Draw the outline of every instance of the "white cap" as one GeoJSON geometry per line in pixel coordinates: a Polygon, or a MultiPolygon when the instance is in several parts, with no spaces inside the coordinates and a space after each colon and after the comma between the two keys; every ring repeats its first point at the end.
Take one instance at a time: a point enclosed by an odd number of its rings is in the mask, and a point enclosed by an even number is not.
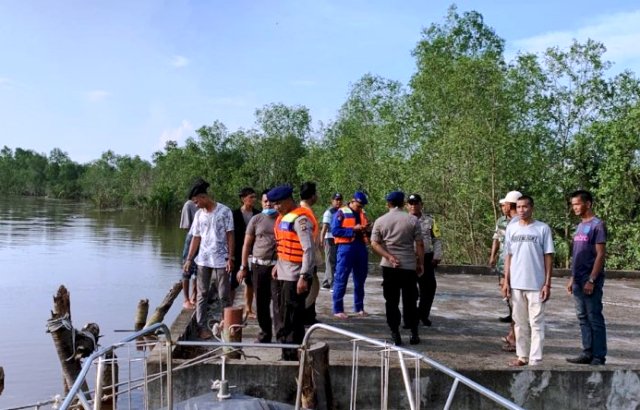
{"type": "Polygon", "coordinates": [[[506,202],[512,203],[516,203],[517,201],[522,195],[519,191],[511,191],[506,194],[505,198],[499,200],[499,203],[502,204],[506,202]]]}

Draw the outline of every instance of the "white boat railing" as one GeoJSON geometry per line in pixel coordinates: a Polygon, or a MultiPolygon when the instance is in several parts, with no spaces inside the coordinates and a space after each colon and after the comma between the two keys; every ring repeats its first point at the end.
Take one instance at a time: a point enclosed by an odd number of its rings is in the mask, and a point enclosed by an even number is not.
{"type": "Polygon", "coordinates": [[[144,329],[110,346],[101,348],[86,359],[79,375],[59,408],[65,410],[73,404],[80,404],[85,410],[100,409],[104,391],[111,389],[114,409],[120,404],[128,405],[129,408],[149,408],[146,396],[149,383],[160,380],[161,408],[170,409],[174,407],[173,386],[174,372],[219,358],[221,367],[221,376],[218,397],[225,398],[227,383],[225,378],[226,355],[231,347],[240,351],[244,348],[301,348],[295,405],[296,410],[301,409],[303,374],[311,339],[315,332],[320,330],[347,337],[352,345],[352,361],[349,410],[356,410],[357,406],[358,378],[360,365],[360,357],[363,351],[369,352],[374,348],[374,353],[380,355],[380,410],[387,410],[389,403],[390,371],[393,357],[397,355],[408,406],[411,410],[420,410],[421,400],[421,371],[424,365],[443,373],[453,379],[444,408],[449,410],[460,383],[498,405],[508,409],[523,409],[509,400],[419,352],[392,345],[387,342],[371,338],[326,324],[315,324],[308,329],[301,345],[248,343],[217,341],[172,341],[170,332],[166,325],[160,323],[144,329]],[[147,371],[148,354],[128,360],[126,374],[128,380],[115,386],[104,386],[101,382],[105,366],[108,362],[105,356],[123,347],[135,345],[139,339],[157,334],[163,336],[153,343],[156,347],[149,349],[155,360],[159,362],[159,371],[152,374],[147,371]],[[172,350],[174,346],[200,346],[214,349],[194,359],[187,360],[174,367],[172,350]],[[96,370],[95,391],[83,391],[82,387],[87,379],[90,370],[95,364],[96,370]],[[142,391],[143,400],[136,402],[136,406],[132,405],[131,392],[138,389],[142,391]],[[131,361],[139,361],[143,363],[142,371],[135,374],[131,371],[131,361]],[[415,370],[412,380],[407,363],[413,363],[415,370]],[[129,401],[124,400],[118,401],[118,396],[129,392],[129,401]],[[126,387],[122,393],[118,391],[118,387],[126,387]]]}

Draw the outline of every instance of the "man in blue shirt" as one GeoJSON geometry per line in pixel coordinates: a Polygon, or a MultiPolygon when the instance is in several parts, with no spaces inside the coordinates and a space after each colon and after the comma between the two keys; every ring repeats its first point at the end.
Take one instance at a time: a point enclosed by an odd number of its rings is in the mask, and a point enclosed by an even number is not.
{"type": "Polygon", "coordinates": [[[565,359],[570,363],[600,365],[605,365],[607,350],[605,321],[602,313],[603,307],[602,302],[604,278],[604,270],[607,230],[603,221],[596,217],[592,210],[593,197],[589,191],[579,190],[571,193],[571,205],[575,214],[581,218],[573,239],[572,276],[567,285],[567,292],[573,295],[582,338],[583,352],[579,356],[565,359]]]}

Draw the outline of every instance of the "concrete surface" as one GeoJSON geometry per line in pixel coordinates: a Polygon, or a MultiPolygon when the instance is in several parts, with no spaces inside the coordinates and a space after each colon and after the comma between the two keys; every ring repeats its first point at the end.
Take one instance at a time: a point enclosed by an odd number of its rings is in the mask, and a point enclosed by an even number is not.
{"type": "MultiPolygon", "coordinates": [[[[539,366],[514,369],[507,364],[516,354],[502,352],[500,338],[506,334],[509,325],[498,322],[498,318],[508,312],[499,294],[496,276],[458,273],[437,275],[438,287],[432,313],[433,327],[420,327],[421,343],[415,346],[408,346],[409,330],[403,331],[404,347],[414,349],[492,389],[526,408],[640,408],[640,327],[636,322],[640,314],[640,279],[608,279],[605,284],[604,312],[607,325],[609,353],[606,366],[571,365],[564,358],[580,353],[580,334],[572,299],[565,291],[566,278],[553,278],[551,298],[546,306],[546,334],[543,363],[539,366]]],[[[297,366],[293,363],[278,362],[280,351],[271,349],[244,349],[248,355],[261,357],[261,362],[252,359],[230,361],[227,373],[230,380],[247,385],[245,392],[262,392],[268,398],[290,402],[297,366]]],[[[374,338],[390,340],[385,318],[380,275],[375,271],[369,275],[366,285],[365,309],[370,315],[365,318],[353,316],[346,320],[335,319],[331,313],[331,292],[322,290],[317,301],[318,319],[323,322],[374,338]]],[[[325,341],[330,345],[331,375],[335,396],[347,403],[337,403],[335,408],[348,408],[348,391],[351,379],[352,344],[343,338],[320,330],[315,333],[312,341],[325,341]]],[[[362,354],[360,359],[359,408],[379,407],[380,359],[378,354],[362,354]]],[[[420,383],[423,388],[422,407],[443,407],[451,379],[428,369],[421,368],[420,383]]],[[[177,387],[178,395],[196,393],[220,372],[218,365],[203,365],[200,369],[192,368],[185,372],[179,383],[189,387],[177,387]]],[[[494,408],[494,404],[478,399],[477,394],[460,389],[455,402],[454,408],[494,408]]],[[[392,369],[391,408],[407,408],[397,369],[392,369]]],[[[257,337],[258,327],[255,319],[250,319],[243,333],[243,341],[251,342],[257,337]]],[[[183,312],[174,325],[174,336],[187,322],[192,312],[183,312]]],[[[345,299],[345,311],[353,307],[350,286],[345,299]]],[[[240,291],[235,304],[242,305],[240,291]]]]}

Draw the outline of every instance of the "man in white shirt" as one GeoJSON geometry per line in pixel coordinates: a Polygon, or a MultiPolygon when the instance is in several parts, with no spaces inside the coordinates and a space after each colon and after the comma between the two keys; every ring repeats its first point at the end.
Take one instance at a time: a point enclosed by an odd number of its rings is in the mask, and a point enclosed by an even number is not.
{"type": "Polygon", "coordinates": [[[195,216],[190,232],[193,238],[189,249],[189,253],[183,269],[187,273],[193,260],[197,265],[197,288],[196,319],[199,330],[198,336],[203,339],[208,339],[212,337],[212,332],[206,327],[206,315],[210,284],[213,276],[223,308],[231,306],[229,274],[234,269],[234,227],[231,209],[215,200],[206,193],[209,185],[206,181],[202,180],[192,186],[190,197],[199,209],[195,216]],[[194,259],[197,250],[197,255],[194,259]]]}
{"type": "Polygon", "coordinates": [[[542,360],[545,322],[544,318],[545,304],[550,295],[554,248],[551,230],[548,224],[532,219],[534,202],[530,196],[524,195],[517,200],[516,208],[519,220],[507,226],[505,238],[505,278],[502,289],[504,298],[510,296],[513,304],[513,317],[515,324],[516,346],[517,359],[510,362],[510,366],[538,365],[542,360]]]}

